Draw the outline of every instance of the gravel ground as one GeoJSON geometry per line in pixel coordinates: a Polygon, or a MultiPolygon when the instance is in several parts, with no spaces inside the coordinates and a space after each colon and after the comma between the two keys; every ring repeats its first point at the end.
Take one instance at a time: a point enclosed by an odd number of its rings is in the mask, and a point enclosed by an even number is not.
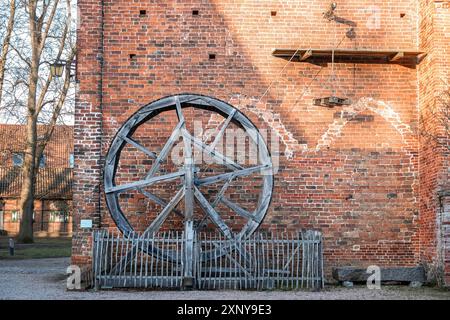
{"type": "Polygon", "coordinates": [[[65,291],[65,270],[69,263],[69,258],[55,258],[51,259],[15,260],[0,260],[0,299],[48,299],[52,300],[83,299],[118,299],[175,300],[179,299],[194,300],[210,299],[221,300],[255,299],[262,300],[298,300],[339,299],[438,299],[450,300],[450,291],[427,287],[417,288],[410,288],[406,286],[383,286],[381,290],[370,290],[363,286],[356,286],[352,288],[346,288],[338,286],[327,286],[325,290],[319,292],[301,291],[263,291],[259,292],[253,291],[158,291],[101,291],[71,292],[65,291]]]}

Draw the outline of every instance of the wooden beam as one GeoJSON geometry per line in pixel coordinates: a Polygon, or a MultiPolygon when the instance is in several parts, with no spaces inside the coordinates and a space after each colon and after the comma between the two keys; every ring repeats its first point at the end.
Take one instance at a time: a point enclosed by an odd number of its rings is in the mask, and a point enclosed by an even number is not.
{"type": "MultiPolygon", "coordinates": [[[[411,50],[380,50],[358,49],[336,49],[334,52],[336,58],[357,58],[361,59],[368,58],[376,58],[391,62],[397,62],[404,59],[420,62],[420,57],[424,55],[424,52],[411,50]]],[[[307,48],[303,49],[273,49],[272,54],[273,56],[287,59],[295,55],[299,59],[294,61],[304,62],[310,58],[322,58],[331,59],[333,49],[322,49],[307,48]]],[[[360,62],[364,62],[364,60],[359,60],[360,62]]]]}

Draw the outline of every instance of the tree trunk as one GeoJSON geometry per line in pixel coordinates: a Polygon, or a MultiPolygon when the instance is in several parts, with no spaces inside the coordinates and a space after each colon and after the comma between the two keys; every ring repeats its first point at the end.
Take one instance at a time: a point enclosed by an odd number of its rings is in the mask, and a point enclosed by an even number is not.
{"type": "Polygon", "coordinates": [[[36,1],[30,1],[29,6],[29,23],[31,43],[31,48],[32,52],[30,72],[28,81],[29,85],[27,104],[27,122],[26,145],[23,167],[22,171],[23,177],[20,202],[21,220],[18,242],[27,243],[33,242],[33,224],[34,198],[36,174],[35,158],[36,156],[37,130],[36,98],[37,96],[37,85],[39,74],[39,69],[40,53],[38,47],[39,43],[38,38],[41,34],[37,34],[36,9],[36,1]]]}
{"type": "Polygon", "coordinates": [[[24,159],[23,170],[23,177],[20,201],[20,208],[22,216],[18,241],[24,243],[29,243],[33,242],[33,218],[34,206],[35,172],[35,159],[36,147],[37,131],[36,122],[32,116],[27,116],[27,142],[24,159]]]}

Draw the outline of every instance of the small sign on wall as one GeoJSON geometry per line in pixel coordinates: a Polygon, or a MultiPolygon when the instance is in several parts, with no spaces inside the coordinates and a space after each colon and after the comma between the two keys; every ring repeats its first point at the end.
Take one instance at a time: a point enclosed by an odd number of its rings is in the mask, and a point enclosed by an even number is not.
{"type": "Polygon", "coordinates": [[[80,222],[80,228],[92,228],[92,220],[90,219],[82,219],[80,222]]]}

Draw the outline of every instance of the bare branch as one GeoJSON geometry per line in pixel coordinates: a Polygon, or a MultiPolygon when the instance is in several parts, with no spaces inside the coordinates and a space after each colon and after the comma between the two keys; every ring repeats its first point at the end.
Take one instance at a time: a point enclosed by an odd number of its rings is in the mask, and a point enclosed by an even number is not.
{"type": "Polygon", "coordinates": [[[0,104],[1,106],[2,99],[3,87],[5,72],[7,55],[8,55],[11,39],[11,35],[13,30],[15,18],[15,14],[16,6],[15,0],[11,0],[10,4],[10,8],[8,22],[5,37],[3,41],[2,49],[0,59],[0,104]]]}
{"type": "Polygon", "coordinates": [[[434,104],[420,116],[422,128],[420,135],[432,143],[441,148],[445,148],[450,150],[450,89],[447,89],[440,94],[436,99],[434,104]]]}

